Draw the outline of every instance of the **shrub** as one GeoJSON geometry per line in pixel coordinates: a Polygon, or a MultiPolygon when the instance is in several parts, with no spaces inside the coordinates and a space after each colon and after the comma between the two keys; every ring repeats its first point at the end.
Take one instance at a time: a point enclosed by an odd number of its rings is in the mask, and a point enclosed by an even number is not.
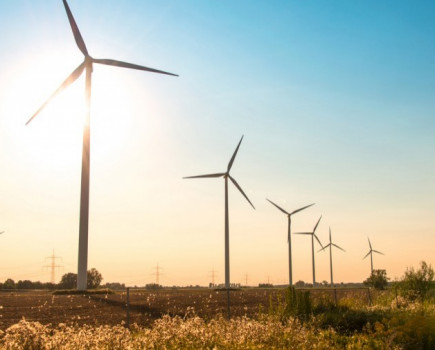
{"type": "Polygon", "coordinates": [[[432,288],[434,290],[434,271],[431,265],[428,265],[424,260],[420,264],[420,269],[416,271],[412,267],[406,271],[404,276],[398,283],[396,287],[400,290],[403,295],[410,300],[424,300],[430,293],[432,288]]]}
{"type": "Polygon", "coordinates": [[[379,290],[384,290],[388,283],[389,278],[387,277],[386,270],[382,269],[378,269],[380,270],[373,270],[371,276],[364,281],[364,284],[372,287],[379,290]]]}
{"type": "Polygon", "coordinates": [[[273,302],[272,297],[270,299],[269,314],[278,316],[283,321],[288,319],[291,317],[296,317],[300,319],[307,319],[312,313],[312,305],[309,291],[299,291],[292,287],[288,287],[286,290],[285,299],[285,303],[282,302],[280,294],[278,295],[275,303],[273,302]]]}

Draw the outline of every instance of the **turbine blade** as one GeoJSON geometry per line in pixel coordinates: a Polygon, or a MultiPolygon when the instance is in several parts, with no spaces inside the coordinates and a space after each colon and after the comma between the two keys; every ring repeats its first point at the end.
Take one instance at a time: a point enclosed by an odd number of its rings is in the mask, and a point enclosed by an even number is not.
{"type": "Polygon", "coordinates": [[[290,213],[290,215],[292,215],[305,209],[314,205],[316,203],[312,203],[312,204],[306,206],[298,209],[290,213]]]}
{"type": "Polygon", "coordinates": [[[370,255],[372,251],[371,250],[364,256],[363,260],[368,256],[370,255]]]}
{"type": "Polygon", "coordinates": [[[30,123],[40,112],[58,93],[73,83],[82,73],[85,67],[85,63],[83,61],[68,77],[52,94],[44,103],[32,116],[26,123],[26,125],[30,123]]]}
{"type": "Polygon", "coordinates": [[[345,252],[345,250],[337,245],[333,243],[332,244],[332,245],[341,250],[344,252],[345,252]]]}
{"type": "Polygon", "coordinates": [[[221,177],[225,175],[225,173],[217,173],[213,174],[210,174],[194,176],[183,177],[183,179],[198,178],[212,178],[221,177]]]}
{"type": "Polygon", "coordinates": [[[178,76],[179,75],[175,74],[155,69],[143,66],[125,62],[116,60],[108,59],[93,59],[94,64],[95,63],[104,64],[106,65],[120,67],[138,70],[146,71],[150,72],[157,73],[174,76],[178,76]]]}
{"type": "Polygon", "coordinates": [[[231,158],[227,168],[227,169],[228,174],[233,164],[234,160],[236,156],[241,143],[243,139],[243,134],[242,136],[236,148],[236,149],[233,154],[232,158],[231,158]]]}
{"type": "Polygon", "coordinates": [[[319,250],[317,251],[319,252],[324,250],[330,246],[331,244],[331,243],[325,246],[319,250]]]}
{"type": "Polygon", "coordinates": [[[330,243],[332,243],[331,236],[331,229],[329,226],[329,239],[330,243]]]}
{"type": "Polygon", "coordinates": [[[63,2],[70,24],[77,45],[80,50],[85,56],[89,56],[86,46],[80,32],[73,16],[68,5],[66,0],[63,0],[63,2]]]}
{"type": "Polygon", "coordinates": [[[319,224],[322,217],[323,216],[321,216],[315,226],[313,230],[313,235],[316,230],[319,224]]]}
{"type": "Polygon", "coordinates": [[[0,231],[0,234],[2,234],[6,231],[2,231],[1,233],[0,231]]]}
{"type": "Polygon", "coordinates": [[[254,206],[246,195],[236,181],[236,180],[229,175],[228,175],[230,179],[233,183],[239,190],[246,199],[255,210],[255,207],[254,206]]]}
{"type": "Polygon", "coordinates": [[[284,213],[288,215],[289,215],[289,213],[283,209],[273,202],[266,198],[267,202],[268,201],[277,208],[284,213]]]}
{"type": "Polygon", "coordinates": [[[314,233],[310,232],[295,232],[292,234],[298,234],[307,235],[311,235],[314,233]]]}
{"type": "Polygon", "coordinates": [[[370,248],[370,250],[372,250],[372,246],[369,238],[368,237],[368,241],[370,248]]]}
{"type": "Polygon", "coordinates": [[[375,250],[372,251],[374,252],[382,255],[386,255],[385,254],[379,251],[375,250]]]}
{"type": "Polygon", "coordinates": [[[323,246],[318,237],[316,237],[318,236],[313,233],[314,236],[322,248],[323,246]]]}

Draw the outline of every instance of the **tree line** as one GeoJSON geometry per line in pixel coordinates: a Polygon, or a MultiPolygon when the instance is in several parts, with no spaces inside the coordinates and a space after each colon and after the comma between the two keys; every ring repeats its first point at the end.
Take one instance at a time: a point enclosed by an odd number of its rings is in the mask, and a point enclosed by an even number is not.
{"type": "MultiPolygon", "coordinates": [[[[20,280],[17,282],[10,278],[6,279],[2,284],[0,281],[0,289],[46,289],[50,290],[59,289],[75,289],[77,285],[77,273],[67,273],[62,276],[61,280],[58,284],[47,282],[46,283],[38,281],[34,282],[29,280],[20,280]]],[[[103,278],[100,272],[94,268],[87,271],[87,289],[94,289],[99,287],[104,287],[114,289],[118,289],[125,288],[125,284],[115,283],[107,283],[103,286],[101,284],[103,278]]]]}

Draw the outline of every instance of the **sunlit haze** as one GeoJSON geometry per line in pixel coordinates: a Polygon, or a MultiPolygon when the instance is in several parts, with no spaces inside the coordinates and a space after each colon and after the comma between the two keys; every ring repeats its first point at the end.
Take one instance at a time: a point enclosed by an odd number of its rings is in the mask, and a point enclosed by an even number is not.
{"type": "MultiPolygon", "coordinates": [[[[333,250],[335,282],[361,282],[370,275],[370,259],[361,259],[369,252],[368,238],[383,255],[374,255],[374,269],[385,269],[392,280],[423,260],[435,266],[435,114],[435,45],[434,2],[329,1],[325,2],[287,1],[68,1],[92,57],[112,58],[180,74],[176,77],[94,64],[91,113],[91,162],[88,266],[98,268],[106,282],[120,282],[132,286],[155,282],[155,265],[162,267],[160,281],[163,285],[208,285],[215,270],[215,282],[224,283],[224,179],[183,179],[184,176],[224,172],[240,138],[244,136],[231,173],[255,206],[255,211],[232,184],[229,189],[231,282],[252,285],[269,281],[274,284],[288,284],[287,217],[268,202],[267,197],[289,212],[313,202],[317,204],[293,216],[292,231],[311,231],[322,214],[317,235],[326,246],[330,226],[334,241],[347,251],[333,250]]],[[[42,1],[0,1],[0,231],[0,283],[7,278],[50,281],[50,271],[44,268],[53,249],[63,269],[55,271],[57,281],[64,273],[77,271],[80,183],[85,81],[84,75],[54,99],[27,127],[25,123],[48,97],[84,59],[75,42],[61,0],[42,1]]],[[[293,280],[311,282],[311,237],[293,235],[293,280]]],[[[329,252],[316,253],[316,281],[329,280],[329,252]]]]}

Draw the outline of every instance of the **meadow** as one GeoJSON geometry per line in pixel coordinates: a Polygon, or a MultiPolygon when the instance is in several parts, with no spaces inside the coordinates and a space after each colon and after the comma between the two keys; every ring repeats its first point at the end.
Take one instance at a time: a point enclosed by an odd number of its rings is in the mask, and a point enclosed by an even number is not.
{"type": "Polygon", "coordinates": [[[286,348],[305,349],[361,349],[433,349],[435,345],[435,306],[433,299],[412,301],[396,294],[394,290],[378,291],[372,290],[368,301],[367,290],[337,290],[337,306],[330,290],[317,290],[263,289],[251,288],[232,292],[232,318],[228,321],[225,314],[225,292],[205,289],[185,290],[131,291],[130,330],[126,326],[126,292],[83,295],[56,295],[43,291],[21,292],[4,292],[0,294],[0,347],[6,349],[142,349],[146,348],[163,349],[196,348],[225,349],[282,349],[286,348]]]}

